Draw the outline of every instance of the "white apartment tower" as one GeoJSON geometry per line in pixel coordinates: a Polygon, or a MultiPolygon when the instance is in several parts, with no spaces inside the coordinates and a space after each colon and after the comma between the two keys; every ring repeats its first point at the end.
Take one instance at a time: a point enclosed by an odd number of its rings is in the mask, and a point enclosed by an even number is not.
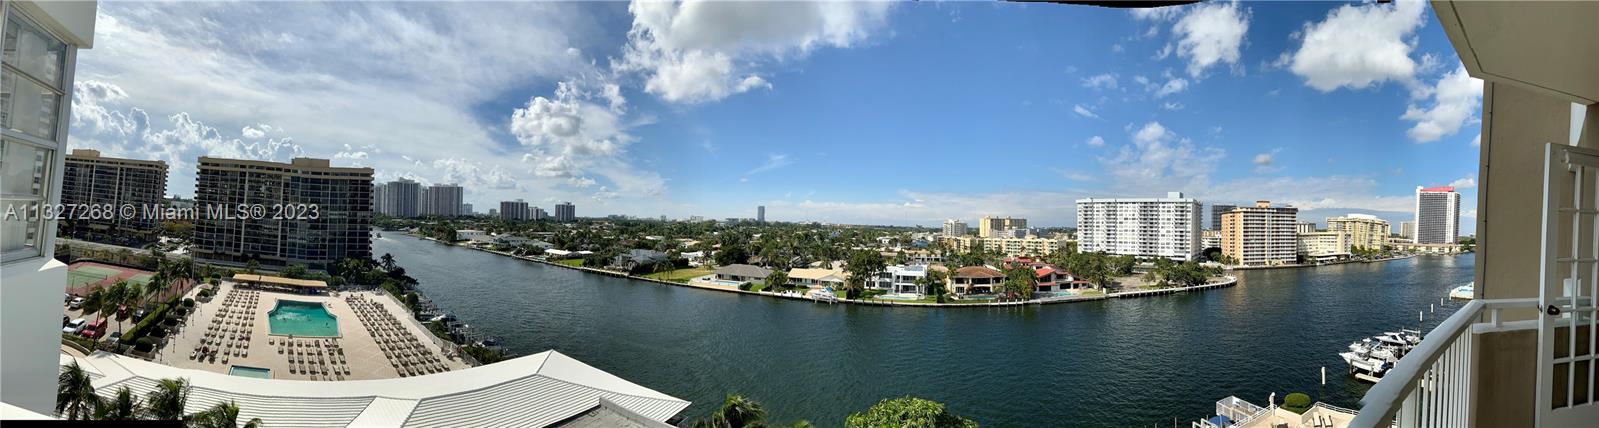
{"type": "Polygon", "coordinates": [[[1181,192],[1169,192],[1165,198],[1090,198],[1076,200],[1079,251],[1150,257],[1162,257],[1184,261],[1189,260],[1201,251],[1201,226],[1203,215],[1201,202],[1193,198],[1185,198],[1181,192]]]}
{"type": "Polygon", "coordinates": [[[1454,243],[1459,235],[1460,196],[1452,186],[1444,186],[1424,188],[1418,186],[1416,191],[1414,243],[1425,244],[1454,243]]]}
{"type": "Polygon", "coordinates": [[[461,208],[463,200],[463,188],[456,184],[429,185],[423,192],[420,214],[427,216],[456,217],[462,215],[461,208]]]}
{"type": "Polygon", "coordinates": [[[381,212],[392,217],[409,218],[416,217],[420,214],[421,188],[418,183],[409,179],[402,178],[396,181],[392,181],[384,185],[381,212]]]}
{"type": "Polygon", "coordinates": [[[571,222],[575,220],[575,206],[570,201],[555,205],[554,220],[558,222],[571,222]]]}
{"type": "Polygon", "coordinates": [[[943,236],[950,237],[956,237],[965,236],[968,232],[968,227],[966,223],[953,219],[948,219],[943,223],[942,232],[943,236]]]}
{"type": "MultiPolygon", "coordinates": [[[[42,2],[25,0],[0,2],[0,29],[5,36],[2,56],[4,83],[0,119],[0,203],[21,210],[60,204],[71,111],[76,52],[92,47],[97,7],[97,2],[42,2]]],[[[67,281],[67,266],[53,258],[57,221],[50,216],[3,216],[0,220],[0,339],[0,400],[7,405],[46,415],[54,413],[61,341],[60,332],[54,328],[62,314],[61,294],[67,281]]]]}

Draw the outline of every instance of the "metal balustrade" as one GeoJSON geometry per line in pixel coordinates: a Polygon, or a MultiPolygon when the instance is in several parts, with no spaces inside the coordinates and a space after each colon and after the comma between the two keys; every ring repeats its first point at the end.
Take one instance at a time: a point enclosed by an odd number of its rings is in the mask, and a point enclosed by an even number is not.
{"type": "Polygon", "coordinates": [[[1349,426],[1357,428],[1395,427],[1407,428],[1472,426],[1471,406],[1474,389],[1472,362],[1477,335],[1490,332],[1537,328],[1536,320],[1507,323],[1501,321],[1500,312],[1507,309],[1538,307],[1537,298],[1523,299],[1476,300],[1468,303],[1426,334],[1422,341],[1399,361],[1362,399],[1359,413],[1349,426]],[[1486,322],[1475,322],[1486,311],[1489,316],[1486,322]]]}

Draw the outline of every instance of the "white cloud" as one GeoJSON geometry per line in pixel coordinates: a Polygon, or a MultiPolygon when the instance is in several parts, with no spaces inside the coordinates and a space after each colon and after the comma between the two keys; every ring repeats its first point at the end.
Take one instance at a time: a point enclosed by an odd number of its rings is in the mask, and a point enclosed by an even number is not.
{"type": "Polygon", "coordinates": [[[1166,102],[1161,105],[1161,109],[1170,110],[1181,110],[1186,107],[1182,103],[1178,102],[1166,102]]]}
{"type": "Polygon", "coordinates": [[[1482,81],[1469,76],[1463,66],[1439,78],[1435,85],[1425,92],[1430,93],[1430,106],[1424,107],[1411,103],[1400,119],[1417,122],[1407,132],[1408,136],[1417,143],[1427,143],[1457,133],[1463,125],[1476,122],[1476,113],[1479,109],[1483,90],[1482,81]]]}
{"type": "Polygon", "coordinates": [[[1418,0],[1401,0],[1392,4],[1346,4],[1328,13],[1323,21],[1316,23],[1306,23],[1301,34],[1302,43],[1299,49],[1283,58],[1292,72],[1304,78],[1308,85],[1325,93],[1341,87],[1359,89],[1387,81],[1410,82],[1419,67],[1411,55],[1416,43],[1409,38],[1425,23],[1425,4],[1418,0]]]}
{"type": "Polygon", "coordinates": [[[1158,122],[1151,121],[1131,133],[1133,145],[1123,147],[1115,156],[1099,158],[1103,169],[1113,177],[1112,183],[1118,190],[1143,194],[1155,194],[1174,190],[1204,188],[1209,181],[1209,174],[1213,172],[1225,153],[1221,149],[1195,146],[1189,139],[1181,138],[1158,122]]]}
{"type": "Polygon", "coordinates": [[[848,48],[865,39],[871,31],[883,24],[891,4],[885,2],[728,2],[691,0],[682,2],[634,1],[629,7],[633,21],[622,57],[612,62],[613,70],[642,75],[645,80],[644,90],[669,102],[690,104],[713,101],[758,88],[770,89],[772,85],[756,71],[758,63],[808,55],[812,50],[822,47],[848,48]]]}
{"type": "Polygon", "coordinates": [[[1481,141],[1481,133],[1479,133],[1471,142],[1471,146],[1476,147],[1480,147],[1481,141]]]}
{"type": "Polygon", "coordinates": [[[1096,135],[1090,138],[1086,141],[1086,144],[1092,147],[1101,147],[1105,145],[1105,140],[1101,137],[1096,135]]]}
{"type": "Polygon", "coordinates": [[[1181,78],[1173,78],[1154,90],[1155,97],[1163,97],[1181,92],[1187,89],[1190,83],[1185,79],[1181,78]]]}
{"type": "Polygon", "coordinates": [[[1188,62],[1187,71],[1190,76],[1198,78],[1209,68],[1220,63],[1237,64],[1244,38],[1249,26],[1250,10],[1240,10],[1236,2],[1222,3],[1203,3],[1193,8],[1174,25],[1172,30],[1177,41],[1176,46],[1176,54],[1188,62]]]}
{"type": "Polygon", "coordinates": [[[1084,87],[1095,89],[1116,89],[1118,86],[1117,76],[1112,73],[1106,73],[1088,77],[1081,80],[1084,87]]]}
{"type": "Polygon", "coordinates": [[[1257,154],[1250,161],[1255,165],[1254,172],[1260,174],[1267,174],[1276,172],[1281,170],[1281,167],[1275,165],[1275,155],[1281,151],[1281,148],[1276,148],[1268,152],[1257,154]]]}
{"type": "Polygon", "coordinates": [[[1089,118],[1099,118],[1099,116],[1088,108],[1080,104],[1076,104],[1078,105],[1074,105],[1073,111],[1077,114],[1084,117],[1089,118]]]}
{"type": "Polygon", "coordinates": [[[1477,182],[1475,174],[1452,181],[1449,186],[1459,189],[1472,188],[1477,186],[1477,182]]]}
{"type": "Polygon", "coordinates": [[[770,154],[762,164],[757,166],[746,172],[746,175],[753,175],[785,167],[795,162],[785,154],[770,154]]]}

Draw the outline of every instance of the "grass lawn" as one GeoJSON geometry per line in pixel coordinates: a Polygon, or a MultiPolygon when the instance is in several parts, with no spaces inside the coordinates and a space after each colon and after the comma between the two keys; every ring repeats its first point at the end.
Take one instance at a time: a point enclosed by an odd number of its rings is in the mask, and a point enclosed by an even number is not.
{"type": "Polygon", "coordinates": [[[582,267],[583,259],[566,259],[564,260],[560,260],[556,261],[556,263],[568,266],[577,267],[582,267]]]}
{"type": "Polygon", "coordinates": [[[748,291],[757,292],[761,291],[766,287],[764,283],[755,283],[750,287],[748,291]]]}
{"type": "Polygon", "coordinates": [[[692,268],[679,269],[671,271],[641,275],[645,278],[681,283],[687,283],[690,279],[710,274],[714,271],[708,267],[690,267],[692,268]]]}

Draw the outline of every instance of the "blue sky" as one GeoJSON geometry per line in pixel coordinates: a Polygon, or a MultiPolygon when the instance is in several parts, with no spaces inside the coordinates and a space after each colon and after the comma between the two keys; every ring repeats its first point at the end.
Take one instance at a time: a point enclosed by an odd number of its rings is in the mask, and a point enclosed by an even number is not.
{"type": "Polygon", "coordinates": [[[1210,203],[1267,199],[1302,207],[1302,221],[1360,211],[1407,220],[1415,185],[1457,185],[1463,194],[1463,229],[1473,230],[1481,89],[1462,69],[1432,11],[1423,3],[1213,3],[1137,11],[1079,6],[970,3],[562,3],[558,4],[334,3],[161,4],[102,2],[95,49],[80,52],[71,146],[100,148],[112,155],[165,160],[174,167],[168,193],[193,195],[194,158],[202,154],[282,160],[295,156],[330,157],[336,164],[374,167],[381,181],[406,176],[428,183],[459,182],[479,212],[516,197],[544,206],[571,199],[583,215],[749,217],[764,203],[769,219],[928,225],[989,214],[1027,217],[1040,225],[1072,225],[1077,197],[1152,196],[1180,190],[1210,203]]]}

